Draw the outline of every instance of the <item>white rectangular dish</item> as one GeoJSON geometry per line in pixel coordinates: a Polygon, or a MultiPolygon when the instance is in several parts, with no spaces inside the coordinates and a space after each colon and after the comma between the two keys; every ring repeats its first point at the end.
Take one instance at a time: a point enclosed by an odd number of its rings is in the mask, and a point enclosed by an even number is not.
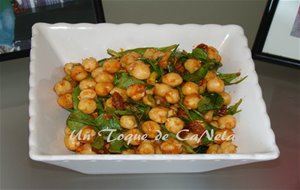
{"type": "Polygon", "coordinates": [[[30,69],[30,89],[29,96],[30,102],[29,111],[30,119],[29,154],[31,159],[57,165],[84,173],[91,174],[136,173],[202,172],[242,164],[274,159],[279,156],[279,152],[266,110],[250,51],[248,47],[247,40],[241,27],[234,25],[201,25],[191,24],[183,25],[167,24],[163,25],[147,24],[138,25],[134,24],[67,24],[63,23],[53,24],[38,23],[33,26],[32,33],[32,43],[30,69]],[[79,62],[86,57],[93,57],[97,59],[108,57],[105,51],[109,48],[117,50],[121,48],[127,49],[139,47],[151,46],[158,47],[173,44],[180,44],[179,48],[189,51],[199,43],[206,43],[217,48],[221,54],[223,66],[221,71],[228,72],[241,71],[243,76],[248,75],[247,79],[238,85],[227,87],[228,92],[232,94],[232,101],[236,102],[239,98],[244,98],[241,106],[242,112],[237,114],[237,126],[235,130],[236,136],[235,144],[239,147],[237,154],[204,154],[182,155],[77,155],[66,149],[63,142],[65,124],[68,113],[56,104],[56,94],[52,91],[53,84],[64,76],[62,66],[68,62],[79,62]]]}

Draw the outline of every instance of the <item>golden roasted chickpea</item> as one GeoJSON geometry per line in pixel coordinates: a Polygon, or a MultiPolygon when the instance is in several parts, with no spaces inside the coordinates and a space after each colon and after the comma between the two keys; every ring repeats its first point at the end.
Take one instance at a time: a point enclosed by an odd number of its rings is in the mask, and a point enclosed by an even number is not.
{"type": "Polygon", "coordinates": [[[104,109],[107,110],[107,108],[113,108],[113,106],[112,97],[111,97],[107,99],[104,104],[104,109]]]}
{"type": "Polygon", "coordinates": [[[78,154],[96,154],[92,149],[92,148],[91,144],[87,143],[85,144],[84,144],[77,148],[76,151],[78,154]]]}
{"type": "Polygon", "coordinates": [[[214,111],[212,110],[209,111],[204,114],[204,117],[203,117],[206,122],[211,122],[213,118],[214,111]]]}
{"type": "Polygon", "coordinates": [[[90,89],[85,89],[81,91],[78,98],[80,99],[78,100],[89,99],[95,99],[97,96],[96,92],[94,90],[90,89]]]}
{"type": "Polygon", "coordinates": [[[67,126],[68,127],[65,127],[64,133],[66,136],[70,136],[72,133],[71,129],[67,126]]]}
{"type": "Polygon", "coordinates": [[[175,106],[177,105],[171,105],[169,108],[167,116],[168,117],[176,116],[178,111],[178,107],[175,106]]]}
{"type": "Polygon", "coordinates": [[[215,127],[218,128],[219,128],[218,123],[217,121],[211,121],[210,124],[215,127]]]}
{"type": "Polygon", "coordinates": [[[167,119],[165,123],[165,126],[168,131],[172,133],[176,134],[184,128],[184,123],[180,118],[176,117],[171,117],[167,119]]]}
{"type": "Polygon", "coordinates": [[[124,150],[120,153],[125,154],[135,154],[135,150],[133,149],[127,149],[125,150],[124,150]]]}
{"type": "Polygon", "coordinates": [[[83,112],[87,114],[91,114],[92,113],[96,110],[97,106],[95,100],[89,99],[82,99],[84,100],[80,100],[78,105],[78,109],[83,112]]]}
{"type": "Polygon", "coordinates": [[[206,153],[209,154],[217,154],[218,153],[218,149],[221,147],[217,144],[210,144],[208,148],[206,153]]]}
{"type": "Polygon", "coordinates": [[[75,64],[73,63],[66,63],[64,66],[64,72],[68,75],[72,74],[71,73],[71,71],[73,67],[75,64]]]}
{"type": "Polygon", "coordinates": [[[149,118],[154,121],[158,123],[165,123],[167,119],[168,109],[164,107],[158,106],[159,107],[155,107],[150,110],[148,114],[149,114],[149,118]]]}
{"type": "Polygon", "coordinates": [[[173,139],[168,139],[167,141],[163,142],[160,146],[161,152],[164,154],[178,154],[182,153],[183,150],[182,143],[177,140],[173,139]]]}
{"type": "Polygon", "coordinates": [[[221,117],[220,117],[218,121],[219,128],[222,129],[232,129],[236,127],[236,121],[235,117],[234,117],[231,115],[226,115],[221,117]]]}
{"type": "Polygon", "coordinates": [[[66,135],[64,138],[64,143],[67,149],[74,151],[75,150],[79,147],[81,143],[80,143],[75,135],[73,136],[66,135]]]}
{"type": "Polygon", "coordinates": [[[149,106],[154,107],[156,106],[156,103],[154,98],[152,97],[154,96],[148,95],[147,95],[143,97],[143,103],[149,106]]]}
{"type": "Polygon", "coordinates": [[[143,56],[145,58],[146,58],[154,60],[158,58],[158,57],[162,57],[164,54],[164,53],[152,48],[147,49],[144,53],[143,56]]]}
{"type": "Polygon", "coordinates": [[[207,50],[208,58],[208,59],[213,60],[213,59],[216,60],[216,61],[218,64],[221,60],[221,56],[219,54],[218,50],[215,48],[211,46],[209,46],[207,50]]]}
{"type": "Polygon", "coordinates": [[[219,129],[221,130],[217,130],[215,133],[214,139],[214,143],[219,144],[223,143],[223,142],[227,141],[232,142],[230,141],[234,140],[234,134],[232,130],[230,129],[219,129]]]}
{"type": "Polygon", "coordinates": [[[113,75],[112,75],[109,73],[104,71],[100,73],[96,76],[95,80],[97,83],[102,82],[107,82],[112,83],[114,82],[114,78],[113,75]]]}
{"type": "Polygon", "coordinates": [[[201,140],[199,140],[199,136],[198,135],[191,132],[188,132],[186,136],[184,137],[184,141],[194,149],[195,148],[196,148],[201,145],[201,140]]]}
{"type": "Polygon", "coordinates": [[[84,67],[81,65],[75,65],[77,66],[73,66],[73,69],[72,67],[70,75],[72,79],[76,81],[80,81],[88,77],[88,75],[87,71],[85,71],[84,67]]]}
{"type": "Polygon", "coordinates": [[[132,70],[131,69],[127,69],[128,65],[129,67],[130,65],[141,57],[141,55],[133,51],[129,52],[123,56],[122,57],[120,60],[121,65],[128,70],[132,70]]]}
{"type": "Polygon", "coordinates": [[[139,61],[135,61],[134,67],[129,71],[130,75],[131,75],[138,79],[143,80],[144,80],[150,77],[150,70],[149,65],[148,65],[143,62],[138,60],[139,61]]]}
{"type": "Polygon", "coordinates": [[[130,129],[125,132],[124,136],[124,140],[131,145],[136,146],[140,144],[141,144],[143,135],[144,134],[140,132],[139,129],[135,128],[131,129],[130,129]]]}
{"type": "Polygon", "coordinates": [[[207,89],[209,92],[213,92],[220,93],[224,91],[224,81],[217,77],[216,77],[212,79],[207,82],[207,89]]]}
{"type": "Polygon", "coordinates": [[[165,97],[168,103],[175,104],[179,102],[180,98],[180,97],[179,93],[177,89],[171,89],[170,91],[166,93],[165,97]]]}
{"type": "Polygon", "coordinates": [[[137,127],[137,123],[135,117],[131,115],[123,115],[122,117],[121,115],[120,122],[121,127],[125,128],[126,129],[132,129],[137,127]]]}
{"type": "Polygon", "coordinates": [[[137,150],[137,154],[155,154],[155,148],[151,143],[151,142],[146,140],[144,141],[138,146],[137,150]]]}
{"type": "Polygon", "coordinates": [[[65,94],[61,96],[57,99],[57,103],[62,107],[66,109],[71,109],[73,106],[72,98],[72,94],[68,93],[69,94],[65,94]]]}
{"type": "Polygon", "coordinates": [[[169,73],[163,76],[162,78],[162,82],[172,87],[175,87],[180,85],[183,81],[182,77],[177,73],[171,73],[173,72],[169,73]]]}
{"type": "Polygon", "coordinates": [[[197,109],[198,105],[198,103],[201,99],[202,96],[200,96],[196,94],[193,94],[185,96],[183,102],[184,106],[188,107],[186,108],[189,109],[197,109]]]}
{"type": "Polygon", "coordinates": [[[202,94],[206,91],[207,85],[207,80],[206,79],[202,79],[198,85],[199,87],[199,93],[202,94]]]}
{"type": "Polygon", "coordinates": [[[126,94],[126,89],[121,88],[117,87],[114,87],[110,92],[111,95],[115,92],[119,93],[121,97],[122,97],[124,101],[127,101],[128,98],[126,94]]]}
{"type": "Polygon", "coordinates": [[[156,122],[152,121],[145,121],[142,125],[141,127],[143,132],[148,135],[147,136],[147,137],[152,139],[156,137],[158,133],[158,131],[162,130],[161,129],[160,125],[156,122]]]}
{"type": "Polygon", "coordinates": [[[212,80],[213,79],[217,77],[216,73],[213,71],[208,71],[204,78],[206,81],[212,80]]]}
{"type": "Polygon", "coordinates": [[[88,89],[94,89],[96,84],[95,80],[91,78],[87,78],[89,79],[85,79],[81,81],[80,80],[79,87],[81,90],[88,89]]]}
{"type": "Polygon", "coordinates": [[[57,82],[54,86],[54,90],[58,96],[65,95],[63,94],[71,93],[73,89],[72,85],[69,81],[65,80],[64,80],[57,82]]]}
{"type": "Polygon", "coordinates": [[[183,84],[182,88],[182,92],[184,95],[199,94],[199,88],[197,84],[193,82],[187,82],[183,84]]]}
{"type": "Polygon", "coordinates": [[[220,146],[217,152],[218,153],[229,154],[236,153],[237,149],[237,146],[230,142],[223,142],[220,146]]]}
{"type": "Polygon", "coordinates": [[[79,141],[85,143],[92,143],[96,137],[97,135],[96,131],[91,127],[89,126],[87,126],[81,129],[79,141]]]}
{"type": "Polygon", "coordinates": [[[219,94],[222,96],[222,97],[224,101],[224,105],[229,105],[231,102],[231,97],[229,93],[228,95],[228,93],[224,91],[219,94]]]}
{"type": "Polygon", "coordinates": [[[91,72],[91,76],[95,79],[97,76],[103,72],[103,67],[98,67],[91,72]]]}
{"type": "Polygon", "coordinates": [[[138,101],[142,99],[146,94],[146,86],[143,84],[132,84],[134,85],[130,85],[126,91],[126,95],[135,101],[138,101]]]}
{"type": "Polygon", "coordinates": [[[110,60],[106,60],[103,64],[103,70],[109,73],[113,74],[117,72],[121,69],[121,64],[119,60],[115,59],[108,59],[110,60]]]}
{"type": "Polygon", "coordinates": [[[100,96],[105,96],[109,95],[110,92],[114,87],[113,83],[107,82],[99,82],[101,83],[97,83],[95,86],[95,90],[97,95],[100,96]]]}
{"type": "Polygon", "coordinates": [[[82,60],[82,64],[84,68],[87,72],[91,72],[98,67],[98,63],[96,59],[92,57],[88,58],[82,60]]]}
{"type": "Polygon", "coordinates": [[[201,61],[197,59],[189,58],[191,59],[186,60],[184,64],[185,69],[190,73],[193,73],[198,70],[201,66],[201,61]]]}
{"type": "Polygon", "coordinates": [[[156,83],[154,89],[154,94],[158,96],[165,97],[166,93],[170,91],[172,88],[168,85],[162,83],[160,84],[161,83],[156,83]]]}

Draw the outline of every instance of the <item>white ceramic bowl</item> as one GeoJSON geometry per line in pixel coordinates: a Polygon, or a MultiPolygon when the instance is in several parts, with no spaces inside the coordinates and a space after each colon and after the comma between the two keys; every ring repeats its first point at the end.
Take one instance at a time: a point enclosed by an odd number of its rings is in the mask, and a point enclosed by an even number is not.
{"type": "Polygon", "coordinates": [[[62,23],[50,25],[51,24],[38,23],[33,26],[33,31],[30,70],[30,91],[29,95],[30,103],[29,109],[30,119],[30,133],[29,142],[30,150],[29,154],[32,159],[64,167],[84,173],[93,174],[116,173],[152,173],[183,172],[202,172],[237,165],[274,159],[279,156],[279,151],[275,143],[275,139],[266,110],[251,54],[247,44],[247,40],[241,27],[234,25],[201,25],[191,24],[183,25],[167,24],[163,25],[145,24],[140,25],[132,24],[68,24],[62,23]],[[56,102],[57,97],[52,88],[55,83],[63,77],[63,65],[67,62],[80,62],[82,58],[93,57],[99,59],[107,56],[106,49],[132,48],[144,46],[163,46],[180,43],[180,48],[190,51],[197,44],[204,43],[214,46],[220,51],[224,65],[221,71],[228,72],[241,71],[242,75],[248,75],[247,79],[240,84],[228,87],[228,91],[232,93],[233,103],[240,98],[244,98],[241,106],[242,112],[237,114],[236,143],[238,147],[238,154],[213,154],[177,155],[76,155],[66,149],[63,142],[65,124],[68,113],[59,107],[56,102]]]}

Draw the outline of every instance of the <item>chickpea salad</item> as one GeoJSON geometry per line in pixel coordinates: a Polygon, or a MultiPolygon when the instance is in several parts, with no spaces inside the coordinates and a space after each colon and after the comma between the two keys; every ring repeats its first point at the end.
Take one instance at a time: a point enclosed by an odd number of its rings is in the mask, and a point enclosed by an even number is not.
{"type": "Polygon", "coordinates": [[[64,143],[67,149],[80,154],[185,154],[206,153],[210,154],[227,153],[236,153],[237,147],[233,142],[236,123],[235,114],[241,111],[238,107],[242,102],[242,98],[237,102],[232,103],[230,94],[225,91],[225,86],[238,84],[247,77],[240,77],[240,72],[232,73],[222,73],[218,71],[222,64],[222,59],[217,49],[205,44],[200,44],[194,47],[191,52],[179,49],[179,44],[165,47],[145,47],[127,50],[116,51],[111,49],[106,50],[110,57],[99,60],[91,57],[83,59],[81,63],[66,63],[64,67],[65,77],[54,85],[54,91],[58,96],[57,103],[69,113],[66,123],[64,143]]]}

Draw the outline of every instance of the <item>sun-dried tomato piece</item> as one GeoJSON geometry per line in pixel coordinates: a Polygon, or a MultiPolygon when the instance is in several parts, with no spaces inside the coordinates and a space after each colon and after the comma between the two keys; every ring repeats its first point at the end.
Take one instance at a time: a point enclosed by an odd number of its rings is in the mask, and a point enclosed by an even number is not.
{"type": "Polygon", "coordinates": [[[200,136],[205,132],[205,128],[204,124],[199,121],[191,121],[191,122],[187,124],[187,129],[191,130],[189,131],[200,136]]]}
{"type": "Polygon", "coordinates": [[[119,110],[124,110],[125,108],[124,102],[122,97],[118,92],[114,92],[112,95],[112,103],[113,107],[119,110]]]}

